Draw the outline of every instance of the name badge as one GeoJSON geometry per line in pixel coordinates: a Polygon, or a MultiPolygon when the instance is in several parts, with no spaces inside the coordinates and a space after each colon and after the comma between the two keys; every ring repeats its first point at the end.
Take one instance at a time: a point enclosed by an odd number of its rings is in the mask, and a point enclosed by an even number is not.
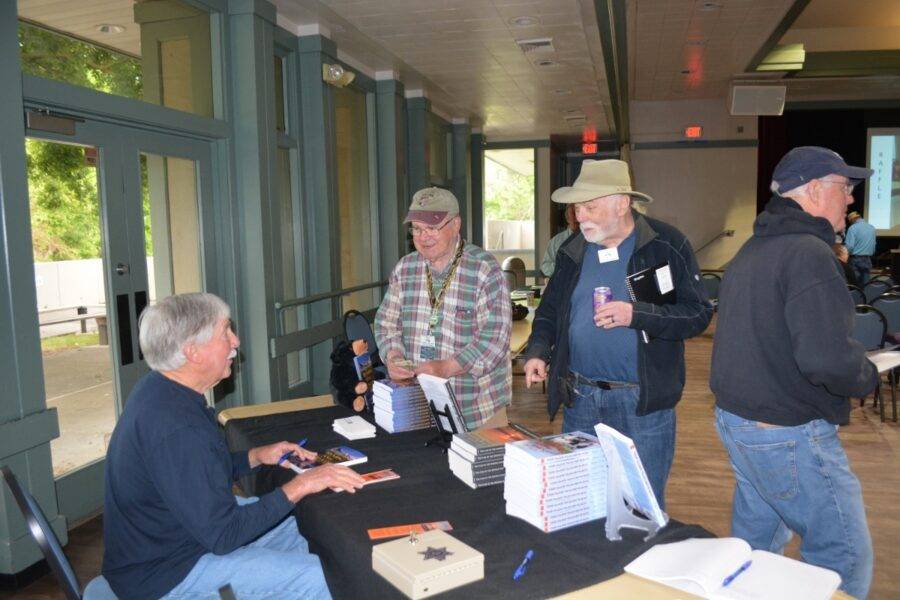
{"type": "Polygon", "coordinates": [[[598,259],[600,263],[603,263],[617,261],[619,260],[618,248],[614,247],[610,248],[598,250],[598,259]]]}
{"type": "Polygon", "coordinates": [[[658,287],[661,294],[665,294],[673,290],[674,286],[670,266],[667,264],[655,272],[658,287]]]}
{"type": "Polygon", "coordinates": [[[436,340],[434,335],[429,333],[424,336],[420,352],[420,359],[426,361],[431,361],[437,359],[436,340]]]}

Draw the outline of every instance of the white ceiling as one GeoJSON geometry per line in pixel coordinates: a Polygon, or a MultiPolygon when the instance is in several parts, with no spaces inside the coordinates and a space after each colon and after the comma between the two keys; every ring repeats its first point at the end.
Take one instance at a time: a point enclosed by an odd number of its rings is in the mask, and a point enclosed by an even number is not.
{"type": "MultiPolygon", "coordinates": [[[[593,0],[275,0],[279,25],[299,35],[320,33],[336,41],[340,58],[373,77],[399,77],[410,95],[427,95],[436,112],[449,119],[466,120],[493,140],[544,139],[553,134],[579,134],[586,125],[595,127],[600,138],[614,137],[615,133],[593,0]],[[524,54],[515,40],[552,37],[554,52],[524,54]],[[535,24],[521,28],[511,22],[518,17],[533,17],[535,24]],[[538,66],[541,59],[552,59],[554,66],[538,66]],[[583,115],[584,121],[569,121],[564,117],[583,115]]],[[[677,100],[726,98],[730,81],[782,81],[788,85],[788,101],[900,98],[900,77],[782,79],[785,73],[744,73],[745,69],[796,0],[610,0],[627,2],[628,92],[630,100],[677,100]]],[[[804,43],[808,52],[900,49],[900,0],[812,0],[779,42],[804,43]]],[[[133,0],[18,0],[20,17],[139,56],[139,28],[133,23],[133,0]],[[126,31],[111,36],[97,32],[97,26],[106,23],[123,25],[126,31]]]]}
{"type": "Polygon", "coordinates": [[[579,133],[585,123],[595,126],[603,138],[613,133],[598,30],[592,0],[324,0],[316,2],[293,0],[275,0],[282,26],[304,32],[314,23],[321,23],[344,52],[376,71],[391,70],[399,73],[407,90],[421,88],[442,113],[455,118],[465,118],[493,139],[547,138],[552,133],[579,133]],[[515,40],[551,37],[555,51],[524,54],[515,40]],[[511,23],[517,17],[533,17],[536,24],[521,28],[511,23]],[[571,123],[563,117],[583,114],[586,121],[571,123]],[[538,66],[542,59],[553,60],[553,66],[538,66]]]}

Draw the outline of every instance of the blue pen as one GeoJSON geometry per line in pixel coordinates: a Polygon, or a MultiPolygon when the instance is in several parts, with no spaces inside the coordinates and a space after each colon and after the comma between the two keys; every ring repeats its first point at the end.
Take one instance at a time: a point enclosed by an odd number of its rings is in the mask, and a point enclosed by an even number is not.
{"type": "Polygon", "coordinates": [[[534,554],[533,550],[528,550],[525,555],[524,559],[518,567],[513,575],[513,580],[516,581],[520,579],[525,573],[527,568],[527,565],[532,558],[534,554]]]}
{"type": "MultiPolygon", "coordinates": [[[[279,465],[289,458],[293,453],[293,451],[289,452],[285,453],[279,458],[278,463],[279,465]]],[[[307,438],[304,438],[298,442],[298,446],[304,447],[307,442],[307,438]]]]}
{"type": "Polygon", "coordinates": [[[730,585],[737,577],[748,569],[752,565],[752,560],[747,560],[734,572],[725,578],[722,583],[722,587],[726,587],[730,585]]]}

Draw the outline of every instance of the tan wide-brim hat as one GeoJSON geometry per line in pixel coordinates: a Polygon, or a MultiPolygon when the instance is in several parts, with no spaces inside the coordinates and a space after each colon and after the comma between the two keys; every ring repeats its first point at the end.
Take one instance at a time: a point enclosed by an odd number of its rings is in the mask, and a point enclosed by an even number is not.
{"type": "Polygon", "coordinates": [[[611,159],[607,160],[584,160],[579,176],[571,187],[560,187],[552,193],[551,198],[554,202],[568,204],[585,202],[602,197],[619,194],[624,194],[632,196],[638,201],[649,203],[654,201],[650,196],[633,190],[629,171],[627,163],[620,160],[611,159]]]}

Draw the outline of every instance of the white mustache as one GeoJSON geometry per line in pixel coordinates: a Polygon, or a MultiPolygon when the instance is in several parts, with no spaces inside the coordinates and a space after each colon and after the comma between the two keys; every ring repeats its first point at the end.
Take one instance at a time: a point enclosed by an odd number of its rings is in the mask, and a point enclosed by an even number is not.
{"type": "Polygon", "coordinates": [[[232,359],[236,357],[237,353],[236,349],[232,349],[228,356],[228,359],[232,359]]]}

